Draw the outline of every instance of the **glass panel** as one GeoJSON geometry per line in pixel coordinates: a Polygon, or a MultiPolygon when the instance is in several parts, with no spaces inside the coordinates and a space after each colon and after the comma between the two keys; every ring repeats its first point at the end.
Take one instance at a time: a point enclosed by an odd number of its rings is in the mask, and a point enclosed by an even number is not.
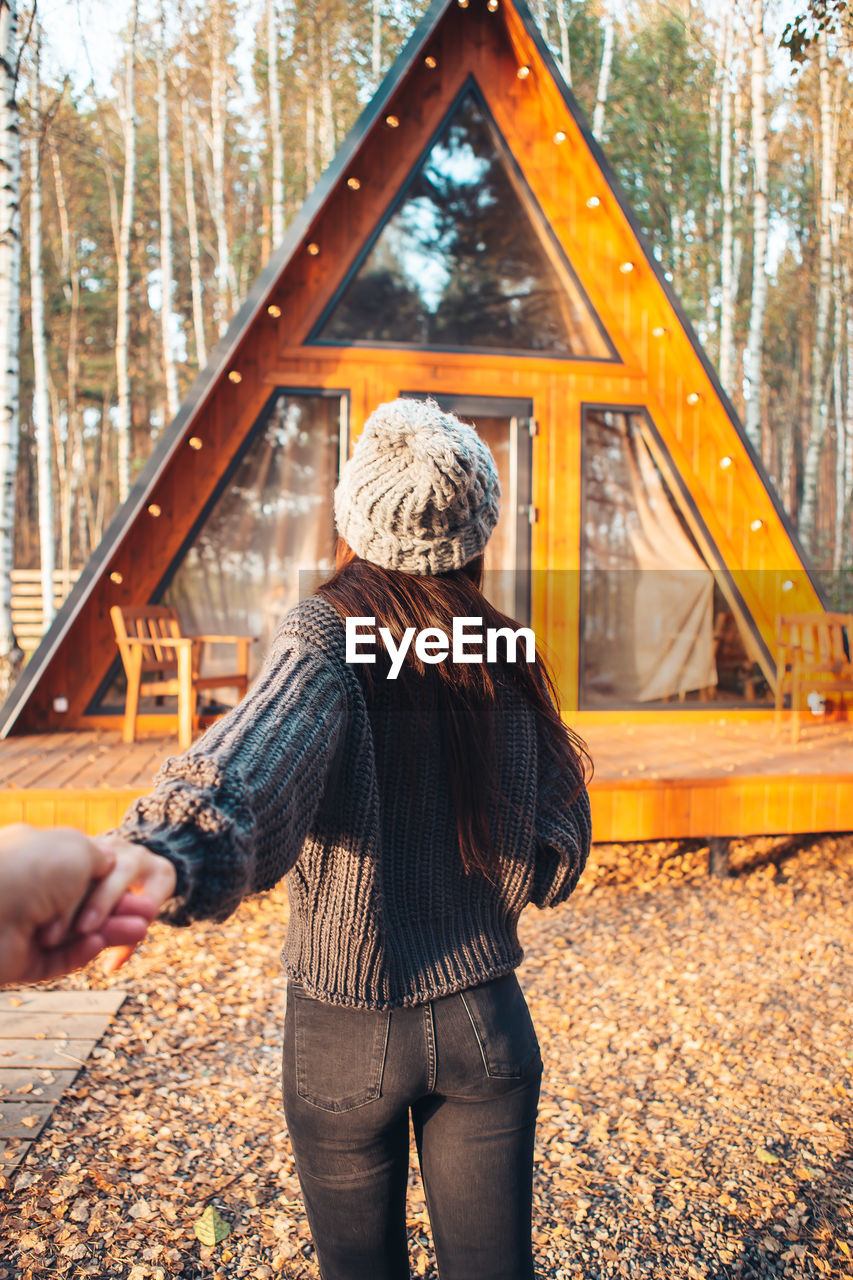
{"type": "Polygon", "coordinates": [[[344,290],[316,337],[330,343],[387,343],[397,345],[519,351],[544,355],[607,358],[615,356],[591,307],[563,256],[548,236],[539,233],[528,209],[534,200],[528,191],[523,201],[518,180],[511,173],[498,148],[496,127],[473,90],[466,92],[425,159],[420,164],[365,260],[344,290]]]}
{"type": "Polygon", "coordinates": [[[500,517],[486,548],[484,567],[484,592],[493,605],[511,617],[516,617],[516,577],[517,563],[515,511],[519,500],[511,491],[514,471],[511,458],[511,427],[508,419],[477,416],[474,424],[478,432],[487,443],[495,459],[502,493],[500,517]]]}
{"type": "Polygon", "coordinates": [[[709,701],[730,703],[770,701],[770,691],[754,656],[754,646],[703,557],[653,457],[650,432],[643,414],[613,411],[588,411],[583,424],[584,469],[582,495],[580,698],[582,708],[644,708],[709,701]]]}
{"type": "MultiPolygon", "coordinates": [[[[326,574],[334,567],[333,493],[338,469],[341,397],[282,393],[278,394],[172,577],[159,602],[176,609],[184,632],[199,634],[242,634],[260,636],[250,655],[250,678],[255,675],[280,619],[300,599],[300,571],[313,570],[326,574]]],[[[234,645],[205,645],[201,672],[206,675],[235,670],[236,652],[234,645]]],[[[101,702],[101,709],[124,706],[124,676],[122,670],[101,702]]],[[[224,689],[202,695],[202,703],[232,704],[237,692],[224,689]]],[[[159,708],[152,698],[141,702],[141,712],[153,712],[159,708]]],[[[177,700],[169,698],[161,710],[173,710],[177,700]]],[[[306,573],[301,593],[312,575],[306,573]]]]}

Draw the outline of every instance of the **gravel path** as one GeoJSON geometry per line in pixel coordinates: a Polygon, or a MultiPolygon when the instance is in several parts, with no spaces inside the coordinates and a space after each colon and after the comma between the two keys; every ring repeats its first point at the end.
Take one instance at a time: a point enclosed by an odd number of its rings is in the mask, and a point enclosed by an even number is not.
{"type": "MultiPolygon", "coordinates": [[[[762,1277],[853,1277],[853,1042],[851,1038],[853,837],[783,846],[765,839],[735,846],[728,880],[707,878],[707,849],[674,845],[598,846],[573,900],[553,913],[526,912],[521,925],[526,958],[519,973],[540,1035],[545,1067],[537,1146],[534,1217],[539,1280],[602,1280],[606,1277],[741,1280],[762,1277]]],[[[96,1276],[119,1280],[266,1277],[318,1280],[280,1106],[279,1065],[283,986],[278,960],[286,898],[278,891],[245,904],[227,924],[178,932],[159,927],[117,979],[132,995],[18,1171],[0,1182],[0,1280],[48,1276],[96,1276]],[[192,1225],[211,1204],[228,1220],[232,1234],[213,1249],[196,1240],[192,1225]]],[[[410,1178],[409,1219],[413,1274],[436,1280],[422,1193],[414,1164],[410,1178]]],[[[93,969],[91,985],[108,985],[93,969]]]]}

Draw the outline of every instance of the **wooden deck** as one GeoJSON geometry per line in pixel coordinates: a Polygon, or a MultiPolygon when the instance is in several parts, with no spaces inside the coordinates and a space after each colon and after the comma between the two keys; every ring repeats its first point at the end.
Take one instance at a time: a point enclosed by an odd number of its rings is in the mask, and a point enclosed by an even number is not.
{"type": "MultiPolygon", "coordinates": [[[[596,766],[591,790],[595,837],[598,842],[853,830],[853,726],[847,722],[808,724],[798,745],[774,735],[772,718],[764,714],[684,721],[676,711],[671,720],[647,725],[614,721],[581,725],[596,766]]],[[[24,820],[35,825],[73,825],[93,833],[116,825],[133,799],[149,791],[152,778],[165,756],[178,753],[176,738],[156,738],[125,746],[116,731],[77,732],[11,737],[0,742],[0,824],[24,820]]]]}

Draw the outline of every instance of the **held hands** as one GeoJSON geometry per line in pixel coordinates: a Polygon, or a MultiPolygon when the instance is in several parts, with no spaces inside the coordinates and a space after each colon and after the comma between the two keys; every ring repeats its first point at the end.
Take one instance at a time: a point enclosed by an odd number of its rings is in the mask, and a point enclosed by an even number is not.
{"type": "Polygon", "coordinates": [[[125,962],[145,936],[149,924],[175,890],[175,871],[169,861],[116,836],[91,838],[71,828],[37,829],[20,824],[0,829],[0,984],[41,981],[65,974],[88,963],[100,952],[105,951],[105,972],[112,972],[125,962]]]}

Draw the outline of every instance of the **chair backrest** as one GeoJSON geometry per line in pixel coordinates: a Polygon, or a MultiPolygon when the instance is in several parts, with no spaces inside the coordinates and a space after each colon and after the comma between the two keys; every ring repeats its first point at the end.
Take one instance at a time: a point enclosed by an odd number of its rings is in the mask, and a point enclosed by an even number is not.
{"type": "Polygon", "coordinates": [[[844,613],[779,615],[776,622],[776,635],[779,648],[788,650],[799,649],[806,663],[828,667],[850,662],[848,634],[853,628],[853,615],[844,613]]]}
{"type": "Polygon", "coordinates": [[[130,669],[130,647],[127,642],[132,636],[147,641],[143,652],[143,669],[163,669],[177,667],[176,649],[157,643],[164,637],[178,638],[182,635],[176,610],[164,606],[150,605],[138,607],[123,607],[111,606],[110,612],[122,661],[127,674],[130,669]]]}

